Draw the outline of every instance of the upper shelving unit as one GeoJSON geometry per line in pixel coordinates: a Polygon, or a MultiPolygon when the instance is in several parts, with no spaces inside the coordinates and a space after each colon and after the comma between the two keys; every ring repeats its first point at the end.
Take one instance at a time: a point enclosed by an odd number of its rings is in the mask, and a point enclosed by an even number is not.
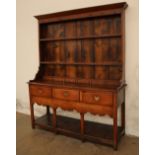
{"type": "Polygon", "coordinates": [[[122,21],[123,17],[123,12],[125,6],[126,8],[126,3],[119,3],[117,4],[90,8],[71,11],[40,16],[35,17],[39,20],[39,41],[40,63],[39,71],[36,77],[36,80],[41,81],[41,80],[48,81],[54,79],[54,82],[59,81],[60,84],[65,79],[72,79],[67,82],[73,83],[78,80],[78,84],[83,83],[83,84],[90,80],[91,85],[95,85],[110,84],[117,84],[122,81],[124,69],[123,70],[124,64],[124,32],[123,28],[124,26],[122,21]],[[111,83],[108,81],[113,81],[111,83]],[[100,80],[100,83],[97,82],[100,80]]]}

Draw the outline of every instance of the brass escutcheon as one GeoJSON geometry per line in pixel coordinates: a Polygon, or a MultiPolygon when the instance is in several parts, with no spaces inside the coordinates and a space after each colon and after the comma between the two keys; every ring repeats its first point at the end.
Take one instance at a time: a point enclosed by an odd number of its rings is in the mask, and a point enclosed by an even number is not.
{"type": "Polygon", "coordinates": [[[98,96],[94,96],[94,100],[97,101],[101,100],[100,99],[100,97],[98,96]]]}

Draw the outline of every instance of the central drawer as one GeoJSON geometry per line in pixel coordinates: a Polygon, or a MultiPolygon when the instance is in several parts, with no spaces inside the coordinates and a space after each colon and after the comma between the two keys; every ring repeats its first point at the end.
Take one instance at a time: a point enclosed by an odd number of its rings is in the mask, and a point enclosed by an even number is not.
{"type": "Polygon", "coordinates": [[[91,91],[82,91],[82,102],[94,104],[106,105],[107,106],[112,106],[113,102],[113,94],[112,92],[94,91],[95,92],[91,91]]]}
{"type": "Polygon", "coordinates": [[[74,101],[79,101],[79,91],[78,90],[70,89],[65,89],[57,88],[53,88],[53,98],[61,99],[65,100],[74,101]]]}

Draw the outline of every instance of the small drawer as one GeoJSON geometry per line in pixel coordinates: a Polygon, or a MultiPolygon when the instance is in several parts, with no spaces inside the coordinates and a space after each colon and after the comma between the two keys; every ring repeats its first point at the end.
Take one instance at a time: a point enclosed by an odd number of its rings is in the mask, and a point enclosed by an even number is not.
{"type": "Polygon", "coordinates": [[[51,97],[52,96],[52,92],[50,87],[43,86],[31,85],[30,86],[30,94],[34,96],[48,97],[51,97]]]}
{"type": "Polygon", "coordinates": [[[95,92],[87,91],[83,91],[82,94],[82,102],[96,104],[100,104],[110,106],[113,104],[113,96],[111,92],[95,92]]]}
{"type": "Polygon", "coordinates": [[[64,89],[54,88],[53,91],[53,97],[59,99],[67,100],[72,101],[79,101],[79,91],[77,90],[68,89],[64,89]]]}

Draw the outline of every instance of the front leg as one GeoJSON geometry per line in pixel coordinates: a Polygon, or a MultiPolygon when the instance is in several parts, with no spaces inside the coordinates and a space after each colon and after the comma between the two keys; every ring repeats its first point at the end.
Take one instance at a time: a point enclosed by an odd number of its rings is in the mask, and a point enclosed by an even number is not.
{"type": "Polygon", "coordinates": [[[117,96],[115,93],[114,97],[113,110],[113,144],[114,150],[117,150],[118,144],[118,133],[117,118],[117,96]]]}
{"type": "Polygon", "coordinates": [[[49,117],[50,114],[50,107],[48,106],[46,106],[46,112],[49,117]]]}
{"type": "Polygon", "coordinates": [[[32,129],[35,129],[35,123],[34,110],[34,105],[31,101],[30,103],[30,107],[31,119],[31,123],[32,129]]]}

